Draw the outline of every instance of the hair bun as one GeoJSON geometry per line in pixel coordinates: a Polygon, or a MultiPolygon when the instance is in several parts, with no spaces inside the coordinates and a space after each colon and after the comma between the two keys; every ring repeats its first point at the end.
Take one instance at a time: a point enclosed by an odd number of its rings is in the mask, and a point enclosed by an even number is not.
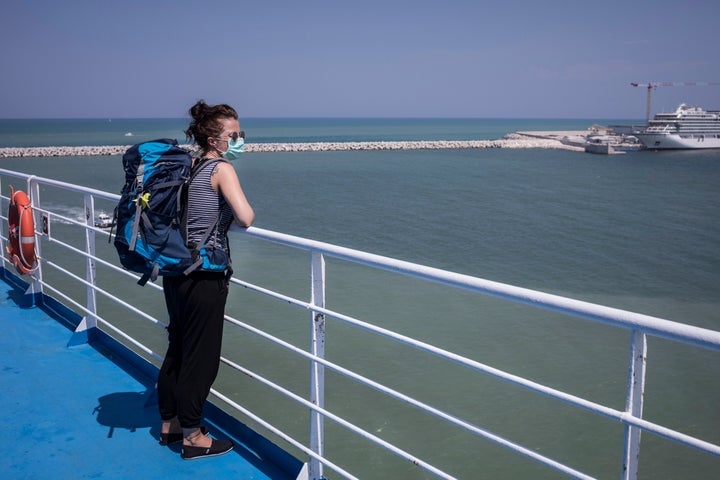
{"type": "Polygon", "coordinates": [[[197,121],[205,117],[208,109],[208,105],[202,99],[197,102],[191,107],[190,111],[191,117],[197,121]]]}

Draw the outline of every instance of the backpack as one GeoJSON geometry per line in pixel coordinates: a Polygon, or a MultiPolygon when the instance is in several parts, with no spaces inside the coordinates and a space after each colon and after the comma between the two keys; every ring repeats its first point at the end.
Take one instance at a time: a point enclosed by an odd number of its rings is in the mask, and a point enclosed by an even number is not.
{"type": "Polygon", "coordinates": [[[229,252],[209,252],[205,247],[208,238],[217,225],[217,217],[203,236],[201,241],[189,248],[187,244],[187,229],[186,220],[188,189],[193,179],[201,170],[222,160],[202,162],[193,170],[191,154],[177,145],[177,141],[169,139],[160,139],[134,145],[123,154],[123,166],[125,173],[125,184],[121,192],[121,198],[115,210],[113,223],[116,228],[114,244],[123,267],[142,275],[137,284],[144,285],[148,280],[155,281],[159,275],[172,276],[189,273],[199,268],[204,270],[223,271],[229,269],[229,252]]]}

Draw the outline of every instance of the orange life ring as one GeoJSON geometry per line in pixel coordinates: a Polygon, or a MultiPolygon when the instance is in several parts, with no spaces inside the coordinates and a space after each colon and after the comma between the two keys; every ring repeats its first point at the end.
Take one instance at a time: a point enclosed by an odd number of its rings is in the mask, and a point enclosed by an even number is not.
{"type": "Polygon", "coordinates": [[[38,268],[37,258],[35,252],[35,237],[34,220],[29,198],[24,191],[19,191],[15,192],[12,186],[10,186],[11,192],[8,214],[9,234],[9,247],[7,247],[8,259],[15,267],[19,274],[27,274],[32,272],[38,268]]]}

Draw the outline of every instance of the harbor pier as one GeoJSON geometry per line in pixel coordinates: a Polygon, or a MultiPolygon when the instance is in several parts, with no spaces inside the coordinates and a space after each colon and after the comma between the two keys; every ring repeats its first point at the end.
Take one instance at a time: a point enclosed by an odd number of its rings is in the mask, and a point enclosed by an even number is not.
{"type": "MultiPolygon", "coordinates": [[[[584,151],[584,142],[587,132],[515,132],[495,140],[456,140],[351,142],[274,143],[247,143],[244,150],[248,153],[296,152],[384,150],[451,149],[476,149],[493,148],[532,149],[559,149],[575,151],[584,151]]],[[[0,158],[37,157],[94,156],[122,155],[131,145],[119,145],[115,146],[59,146],[37,147],[12,147],[0,148],[0,158]]],[[[191,148],[191,145],[181,145],[186,148],[191,148]]]]}

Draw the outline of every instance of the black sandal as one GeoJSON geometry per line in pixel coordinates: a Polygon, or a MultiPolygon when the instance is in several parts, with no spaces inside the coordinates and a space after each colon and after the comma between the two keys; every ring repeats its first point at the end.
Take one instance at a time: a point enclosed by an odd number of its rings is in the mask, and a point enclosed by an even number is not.
{"type": "Polygon", "coordinates": [[[213,439],[210,447],[198,447],[183,445],[181,455],[182,459],[189,460],[207,457],[218,456],[227,453],[233,449],[233,443],[229,440],[217,440],[213,439]]]}
{"type": "MultiPolygon", "coordinates": [[[[159,444],[162,446],[168,446],[176,444],[182,442],[183,438],[183,433],[160,433],[160,439],[159,444]]],[[[201,434],[206,435],[209,431],[206,426],[201,426],[200,429],[201,434]]]]}

